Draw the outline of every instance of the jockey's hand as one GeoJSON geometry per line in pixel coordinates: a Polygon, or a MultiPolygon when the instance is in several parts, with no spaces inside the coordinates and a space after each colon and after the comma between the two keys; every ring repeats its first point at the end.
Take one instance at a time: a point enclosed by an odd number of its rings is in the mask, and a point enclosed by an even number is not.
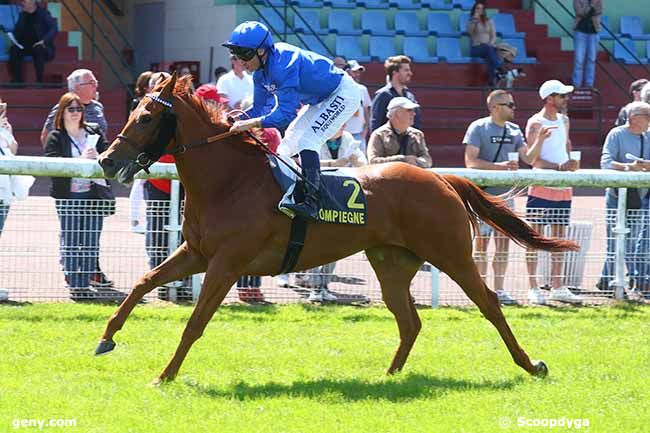
{"type": "Polygon", "coordinates": [[[261,118],[254,118],[252,119],[240,120],[235,121],[231,127],[229,132],[243,132],[253,128],[261,128],[261,118]]]}

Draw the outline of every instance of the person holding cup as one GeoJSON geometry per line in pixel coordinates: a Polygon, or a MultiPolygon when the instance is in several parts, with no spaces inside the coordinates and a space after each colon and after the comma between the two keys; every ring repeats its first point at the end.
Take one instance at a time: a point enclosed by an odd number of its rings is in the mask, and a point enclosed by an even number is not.
{"type": "MultiPolygon", "coordinates": [[[[533,164],[533,169],[548,169],[560,171],[576,171],[579,167],[579,161],[570,158],[571,147],[569,118],[566,114],[569,95],[574,90],[573,86],[565,85],[558,80],[548,80],[539,88],[539,95],[544,104],[542,109],[527,121],[526,136],[528,142],[541,146],[539,156],[533,164]]],[[[528,221],[534,229],[541,233],[545,225],[550,225],[552,237],[563,238],[570,221],[570,214],[572,195],[572,187],[555,187],[533,186],[529,188],[526,214],[528,221]]],[[[582,298],[572,293],[569,288],[562,285],[562,272],[564,253],[551,253],[551,290],[550,299],[554,301],[577,304],[582,302],[582,298]]],[[[527,253],[527,263],[530,285],[528,297],[530,302],[543,305],[546,301],[537,282],[537,252],[530,249],[527,253]]]]}
{"type": "MultiPolygon", "coordinates": [[[[514,122],[516,107],[512,94],[504,90],[495,90],[488,95],[487,105],[490,115],[472,122],[468,128],[463,141],[465,148],[465,164],[468,168],[488,170],[517,170],[519,166],[519,158],[530,165],[538,158],[540,146],[536,143],[530,147],[526,145],[522,132],[514,122]]],[[[494,235],[495,247],[495,253],[492,263],[494,275],[494,285],[499,301],[503,304],[515,304],[515,299],[504,289],[504,279],[508,261],[509,239],[498,233],[490,226],[481,221],[475,247],[475,260],[482,276],[487,274],[487,250],[490,239],[494,235]]],[[[508,192],[508,187],[486,187],[485,191],[493,195],[500,195],[508,192]]],[[[513,198],[507,198],[507,205],[512,209],[514,205],[513,198]]]]}

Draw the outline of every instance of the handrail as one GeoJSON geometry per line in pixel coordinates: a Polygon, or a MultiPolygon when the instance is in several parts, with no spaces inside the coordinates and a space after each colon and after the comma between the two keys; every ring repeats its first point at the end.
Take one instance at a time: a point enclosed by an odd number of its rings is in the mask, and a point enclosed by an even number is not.
{"type": "MultiPolygon", "coordinates": [[[[119,27],[115,23],[108,13],[104,10],[104,6],[99,2],[96,3],[99,5],[101,11],[105,17],[109,22],[114,31],[118,34],[120,38],[126,47],[131,50],[134,50],[134,48],[119,27]]],[[[110,0],[104,0],[111,3],[110,0]]]]}

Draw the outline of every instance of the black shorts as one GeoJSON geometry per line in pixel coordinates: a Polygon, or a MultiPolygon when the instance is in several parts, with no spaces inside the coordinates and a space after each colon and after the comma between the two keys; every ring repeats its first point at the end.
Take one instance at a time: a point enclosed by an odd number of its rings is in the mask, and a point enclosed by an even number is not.
{"type": "Polygon", "coordinates": [[[549,225],[553,224],[566,226],[570,225],[571,200],[561,201],[553,201],[531,196],[529,196],[527,201],[526,210],[526,219],[531,224],[549,225]]]}

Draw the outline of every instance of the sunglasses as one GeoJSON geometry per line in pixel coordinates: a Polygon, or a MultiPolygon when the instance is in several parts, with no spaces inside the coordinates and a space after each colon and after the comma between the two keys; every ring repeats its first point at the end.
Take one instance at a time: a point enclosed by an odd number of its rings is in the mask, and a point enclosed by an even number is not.
{"type": "Polygon", "coordinates": [[[231,47],[230,50],[231,55],[232,55],[243,61],[250,61],[256,54],[256,50],[251,48],[241,47],[231,47]]]}
{"type": "Polygon", "coordinates": [[[98,86],[98,84],[99,84],[97,80],[91,80],[91,81],[80,83],[79,84],[80,86],[91,85],[98,86]]]}
{"type": "Polygon", "coordinates": [[[555,93],[550,96],[555,97],[559,97],[563,99],[566,99],[570,96],[567,94],[559,94],[555,93]]]}
{"type": "Polygon", "coordinates": [[[511,109],[516,109],[516,104],[514,102],[510,102],[508,103],[496,103],[498,104],[496,105],[505,106],[511,109]]]}
{"type": "Polygon", "coordinates": [[[73,113],[75,112],[82,113],[84,109],[82,108],[84,107],[76,106],[69,106],[65,108],[68,112],[73,113]]]}

